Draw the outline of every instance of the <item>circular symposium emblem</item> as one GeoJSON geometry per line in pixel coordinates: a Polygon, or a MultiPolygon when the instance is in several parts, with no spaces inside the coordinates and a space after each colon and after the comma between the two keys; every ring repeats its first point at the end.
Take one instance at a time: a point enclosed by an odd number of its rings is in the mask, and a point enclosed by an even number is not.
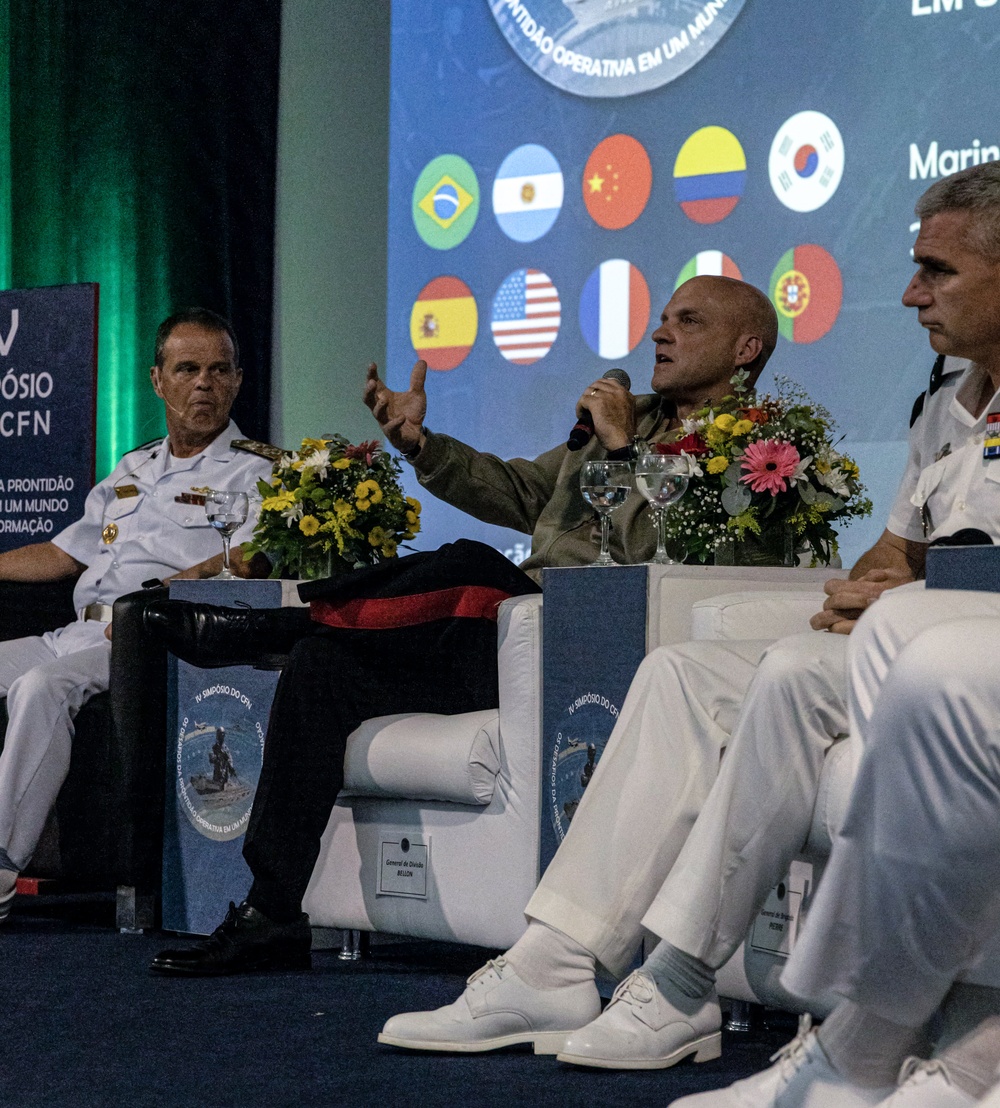
{"type": "Polygon", "coordinates": [[[708,55],[729,30],[746,0],[490,0],[491,11],[507,40],[522,61],[546,81],[567,92],[586,97],[622,97],[658,88],[676,79],[708,55]]]}
{"type": "Polygon", "coordinates": [[[262,717],[256,712],[253,700],[234,685],[218,684],[205,689],[188,703],[177,734],[175,772],[179,805],[194,828],[204,837],[217,841],[231,840],[245,833],[261,769],[267,712],[262,717]]]}
{"type": "Polygon", "coordinates": [[[604,696],[594,692],[586,692],[567,708],[555,738],[547,771],[547,807],[557,841],[562,842],[592,777],[618,716],[619,708],[604,696]]]}

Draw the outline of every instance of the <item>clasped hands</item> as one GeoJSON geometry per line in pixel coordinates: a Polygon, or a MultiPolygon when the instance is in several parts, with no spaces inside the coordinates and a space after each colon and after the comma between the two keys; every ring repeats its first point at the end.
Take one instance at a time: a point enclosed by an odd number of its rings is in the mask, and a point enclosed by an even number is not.
{"type": "Polygon", "coordinates": [[[904,570],[884,568],[873,569],[856,579],[830,579],[824,586],[827,597],[822,610],[811,618],[810,623],[813,630],[824,630],[838,634],[850,634],[862,614],[885,590],[914,581],[912,574],[904,570]]]}

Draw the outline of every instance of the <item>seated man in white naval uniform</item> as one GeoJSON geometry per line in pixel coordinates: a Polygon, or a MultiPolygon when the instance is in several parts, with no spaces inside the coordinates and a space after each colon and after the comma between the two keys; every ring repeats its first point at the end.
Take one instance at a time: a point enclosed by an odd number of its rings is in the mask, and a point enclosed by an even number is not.
{"type": "MultiPolygon", "coordinates": [[[[80,574],[73,593],[78,620],[49,634],[0,642],[0,694],[6,694],[9,722],[0,762],[0,921],[8,914],[18,872],[29,862],[68,769],[75,714],[89,698],[109,687],[111,605],[119,596],[140,589],[144,581],[178,575],[209,576],[221,567],[220,540],[192,489],[200,487],[252,491],[258,478],[270,475],[270,461],[230,444],[244,437],[228,416],[242,380],[236,338],[226,319],[204,309],[187,309],[167,318],[158,330],[150,383],[164,403],[168,436],[127,453],[112,473],[89,493],[83,517],[50,540],[0,554],[0,579],[23,581],[55,580],[80,574]]],[[[234,538],[248,539],[253,519],[234,538]]]]}
{"type": "Polygon", "coordinates": [[[808,1002],[841,999],[817,1033],[806,1023],[772,1068],[731,1087],[680,1099],[675,1108],[968,1108],[995,1086],[1000,1058],[1000,726],[1000,691],[996,660],[1000,652],[1000,593],[905,589],[893,593],[863,616],[849,646],[851,715],[863,752],[852,797],[820,887],[781,981],[785,987],[808,1002]],[[933,1051],[929,1061],[924,1029],[935,1014],[933,1051]],[[935,607],[939,623],[926,629],[926,607],[935,607]]]}
{"type": "MultiPolygon", "coordinates": [[[[988,163],[935,183],[916,207],[922,223],[915,251],[918,270],[903,296],[903,304],[917,309],[935,352],[965,361],[938,361],[934,380],[911,429],[909,462],[885,532],[844,581],[829,581],[826,608],[811,621],[816,631],[778,642],[691,643],[654,651],[637,672],[613,735],[565,839],[526,909],[529,929],[507,954],[478,973],[457,1003],[432,1013],[408,1013],[389,1020],[381,1041],[414,1048],[480,1050],[522,1041],[577,1064],[619,1068],[663,1068],[691,1055],[702,1061],[719,1055],[721,1021],[713,974],[735,951],[758,909],[808,835],[824,753],[849,731],[846,691],[846,638],[861,612],[884,591],[920,576],[928,542],[971,525],[1000,538],[1000,463],[983,458],[987,414],[1000,406],[1000,164],[988,163]],[[642,968],[625,979],[600,1017],[593,972],[597,961],[617,975],[626,974],[644,929],[662,939],[642,968]]],[[[924,627],[939,621],[941,612],[928,604],[924,627]]]]}

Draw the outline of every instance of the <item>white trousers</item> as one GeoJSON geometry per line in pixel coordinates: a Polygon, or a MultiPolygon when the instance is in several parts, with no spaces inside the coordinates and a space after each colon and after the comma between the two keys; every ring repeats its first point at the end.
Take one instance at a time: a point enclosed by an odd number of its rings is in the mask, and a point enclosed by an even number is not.
{"type": "Polygon", "coordinates": [[[929,1018],[957,978],[1000,987],[1000,645],[1000,597],[993,594],[927,591],[890,594],[864,618],[851,645],[856,709],[864,751],[850,805],[807,922],[781,979],[786,988],[808,999],[833,991],[902,1026],[918,1026],[929,1018]],[[928,606],[943,618],[936,627],[926,628],[928,606]]]}
{"type": "Polygon", "coordinates": [[[757,911],[808,838],[824,757],[831,744],[848,734],[848,648],[856,639],[871,646],[855,653],[851,714],[866,720],[892,657],[910,637],[954,617],[957,597],[974,597],[1000,614],[1000,596],[925,590],[919,583],[886,592],[849,637],[811,631],[770,644],[759,642],[699,642],[653,651],[637,672],[618,723],[565,839],[525,911],[573,937],[616,975],[627,971],[644,928],[718,969],[738,948],[757,911]],[[905,630],[890,613],[896,601],[909,605],[905,630]]]}
{"type": "Polygon", "coordinates": [[[758,904],[779,879],[808,832],[823,752],[846,730],[846,639],[812,631],[771,645],[765,642],[699,642],[659,649],[648,656],[636,674],[617,724],[567,835],[525,911],[573,937],[616,976],[626,972],[645,928],[700,957],[721,964],[740,941],[758,904]],[[770,835],[775,825],[785,828],[784,836],[770,835]]]}
{"type": "Polygon", "coordinates": [[[90,697],[108,688],[111,644],[104,636],[104,622],[80,621],[44,635],[0,642],[0,695],[6,695],[9,721],[0,762],[0,847],[19,870],[28,864],[69,769],[75,715],[90,697]]]}

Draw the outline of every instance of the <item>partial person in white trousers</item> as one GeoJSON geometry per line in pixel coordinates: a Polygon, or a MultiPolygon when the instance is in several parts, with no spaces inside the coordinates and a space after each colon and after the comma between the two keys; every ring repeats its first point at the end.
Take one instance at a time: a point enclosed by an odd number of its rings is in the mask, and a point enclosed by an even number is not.
{"type": "Polygon", "coordinates": [[[851,645],[851,697],[864,752],[846,817],[808,919],[781,979],[785,988],[809,1001],[833,995],[842,999],[818,1033],[806,1027],[771,1069],[723,1090],[682,1098],[675,1108],[850,1108],[875,1105],[894,1108],[966,1108],[981,1099],[995,1082],[1000,1053],[1000,697],[996,660],[1000,650],[1000,595],[943,591],[923,597],[907,589],[886,599],[863,618],[851,645]],[[943,1023],[930,1061],[906,1060],[922,1048],[927,1021],[940,1010],[943,1023]],[[917,631],[931,597],[952,614],[930,630],[917,631]]]}
{"type": "MultiPolygon", "coordinates": [[[[904,293],[903,304],[916,308],[938,354],[966,360],[935,365],[935,377],[911,430],[909,462],[884,535],[844,581],[829,582],[826,608],[812,620],[814,628],[842,634],[805,634],[778,643],[696,643],[656,651],[640,667],[614,733],[565,840],[527,908],[529,931],[507,954],[475,974],[459,1002],[433,1013],[407,1013],[387,1022],[381,1040],[422,1049],[481,1050],[525,1040],[570,1062],[614,1068],[664,1068],[690,1055],[701,1061],[718,1055],[720,1016],[713,975],[739,944],[755,913],[807,837],[824,752],[849,731],[846,690],[846,638],[861,612],[886,590],[919,576],[928,542],[971,525],[1000,536],[996,483],[1000,476],[981,456],[987,413],[1000,403],[1000,311],[994,291],[1000,284],[1000,166],[987,164],[932,185],[917,207],[923,223],[916,247],[917,273],[904,293]],[[642,968],[622,981],[611,1005],[593,1023],[595,960],[620,975],[637,948],[644,927],[663,940],[642,968]],[[722,771],[713,785],[723,747],[722,771]]],[[[940,621],[941,611],[927,606],[924,626],[940,621]]]]}
{"type": "MultiPolygon", "coordinates": [[[[222,567],[218,533],[209,525],[198,487],[252,491],[258,479],[270,475],[270,461],[232,443],[246,440],[229,415],[242,379],[235,336],[227,320],[205,309],[189,309],[171,315],[158,329],[150,383],[163,402],[168,435],[126,454],[113,472],[88,494],[83,517],[49,541],[0,553],[0,580],[47,581],[79,575],[72,597],[79,619],[65,627],[39,636],[0,642],[0,695],[6,695],[8,723],[0,764],[0,923],[8,916],[18,873],[30,860],[68,770],[76,714],[86,701],[109,686],[111,608],[117,597],[141,588],[144,581],[179,576],[210,576],[222,567]]],[[[236,535],[237,542],[250,536],[253,518],[236,535]]],[[[245,572],[237,554],[233,567],[245,572]]]]}

